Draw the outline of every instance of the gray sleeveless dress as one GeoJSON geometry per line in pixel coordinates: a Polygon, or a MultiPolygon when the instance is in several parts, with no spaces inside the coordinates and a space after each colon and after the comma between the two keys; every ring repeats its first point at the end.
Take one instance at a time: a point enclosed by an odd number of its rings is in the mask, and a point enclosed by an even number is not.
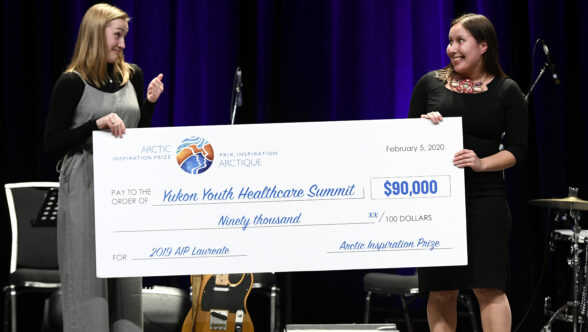
{"type": "MultiPolygon", "coordinates": [[[[65,332],[90,331],[94,332],[109,331],[143,331],[142,304],[141,300],[142,278],[124,278],[102,279],[96,278],[96,262],[92,142],[91,137],[74,151],[69,151],[63,159],[60,175],[58,238],[58,254],[63,295],[63,324],[65,332]]],[[[77,106],[71,128],[114,112],[123,120],[127,128],[137,127],[140,116],[140,109],[135,91],[130,81],[116,93],[103,92],[89,85],[84,81],[85,86],[83,94],[77,106]]]]}

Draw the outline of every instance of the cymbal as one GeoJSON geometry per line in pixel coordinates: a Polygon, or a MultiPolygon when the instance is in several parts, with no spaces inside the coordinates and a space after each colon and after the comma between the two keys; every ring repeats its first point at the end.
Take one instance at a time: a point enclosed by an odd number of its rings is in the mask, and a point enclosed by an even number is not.
{"type": "Polygon", "coordinates": [[[532,205],[541,206],[551,208],[561,209],[570,210],[568,209],[577,210],[588,211],[588,201],[583,200],[576,197],[570,196],[565,198],[540,199],[530,200],[528,203],[532,205]]]}

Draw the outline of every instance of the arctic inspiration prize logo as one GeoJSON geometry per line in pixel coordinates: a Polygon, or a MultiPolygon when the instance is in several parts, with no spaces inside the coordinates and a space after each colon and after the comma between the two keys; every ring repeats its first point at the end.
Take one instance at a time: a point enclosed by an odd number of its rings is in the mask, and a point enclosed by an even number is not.
{"type": "Polygon", "coordinates": [[[178,147],[176,153],[176,160],[181,169],[190,174],[200,174],[206,171],[212,165],[214,158],[214,152],[211,144],[205,138],[193,136],[182,141],[182,142],[178,147]]]}

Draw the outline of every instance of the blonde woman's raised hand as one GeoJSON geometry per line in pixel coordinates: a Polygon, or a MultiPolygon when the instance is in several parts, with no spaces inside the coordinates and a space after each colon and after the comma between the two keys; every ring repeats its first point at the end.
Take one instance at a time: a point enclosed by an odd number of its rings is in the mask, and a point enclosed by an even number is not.
{"type": "Polygon", "coordinates": [[[156,77],[149,83],[147,91],[147,98],[149,102],[154,103],[156,102],[163,91],[164,89],[164,85],[162,81],[163,77],[163,74],[160,74],[156,77]]]}

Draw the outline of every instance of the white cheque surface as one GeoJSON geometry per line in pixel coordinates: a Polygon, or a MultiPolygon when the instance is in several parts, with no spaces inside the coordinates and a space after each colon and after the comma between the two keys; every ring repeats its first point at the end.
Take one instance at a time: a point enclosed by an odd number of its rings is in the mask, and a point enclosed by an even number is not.
{"type": "Polygon", "coordinates": [[[98,277],[110,277],[327,270],[458,265],[467,265],[464,182],[463,170],[452,165],[453,154],[462,148],[461,118],[446,118],[439,126],[422,119],[380,120],[130,129],[121,140],[105,132],[93,132],[94,157],[97,269],[98,277]]]}

